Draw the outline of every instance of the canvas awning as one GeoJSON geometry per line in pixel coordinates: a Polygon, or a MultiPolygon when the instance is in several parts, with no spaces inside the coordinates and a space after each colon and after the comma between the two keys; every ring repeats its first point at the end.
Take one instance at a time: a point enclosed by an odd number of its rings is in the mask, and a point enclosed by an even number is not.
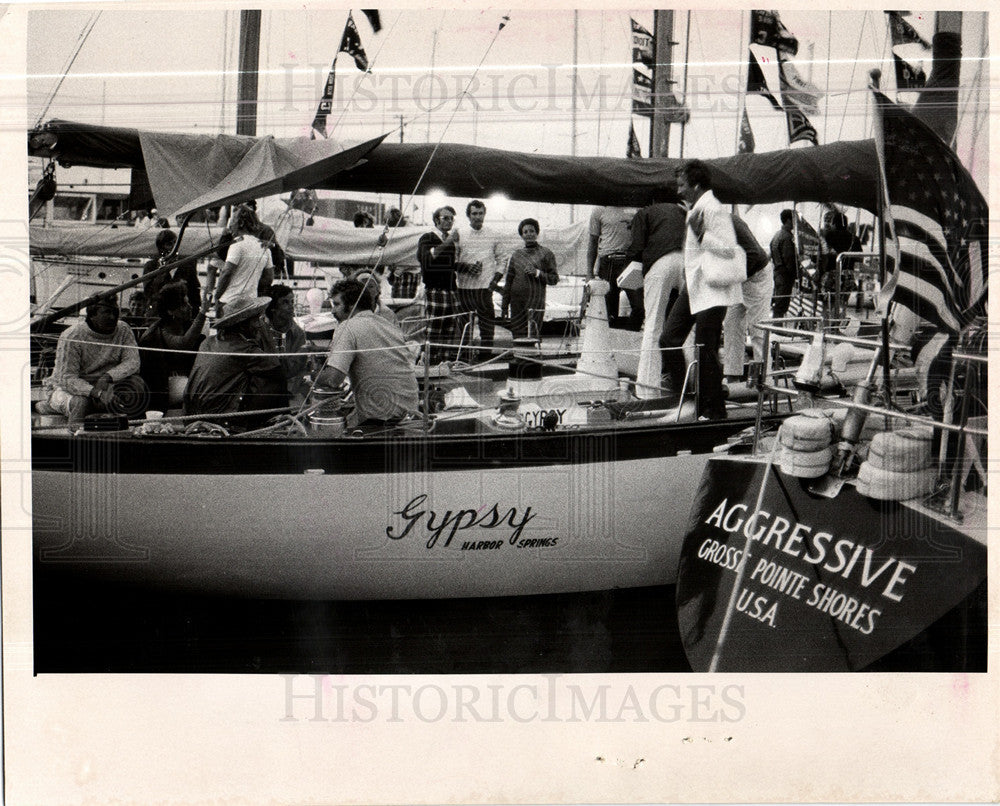
{"type": "Polygon", "coordinates": [[[347,148],[332,140],[221,137],[208,140],[196,139],[194,143],[189,135],[141,132],[139,136],[148,178],[160,213],[169,216],[179,216],[198,209],[272,195],[312,186],[354,165],[380,143],[385,135],[347,148]]]}
{"type": "MultiPolygon", "coordinates": [[[[640,207],[650,202],[657,191],[675,191],[675,172],[680,159],[623,159],[532,154],[459,144],[380,143],[369,152],[364,163],[343,171],[331,164],[304,175],[302,187],[406,194],[437,189],[456,197],[475,197],[503,193],[513,200],[640,207]]],[[[876,211],[879,165],[872,139],[707,160],[718,198],[725,203],[820,202],[842,204],[876,211]]],[[[52,121],[42,130],[29,133],[29,154],[57,158],[61,163],[100,166],[126,166],[148,170],[141,141],[149,139],[135,130],[52,121]]],[[[246,155],[256,138],[221,135],[165,135],[185,138],[188,162],[195,153],[200,167],[189,171],[211,171],[212,188],[237,167],[231,154],[246,155]],[[218,160],[225,170],[208,165],[218,160]]],[[[301,139],[299,143],[320,142],[301,139]]]]}

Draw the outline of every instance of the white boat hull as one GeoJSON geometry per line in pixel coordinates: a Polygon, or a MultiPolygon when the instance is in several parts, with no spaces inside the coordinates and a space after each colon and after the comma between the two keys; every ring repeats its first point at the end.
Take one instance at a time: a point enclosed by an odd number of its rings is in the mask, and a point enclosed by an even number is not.
{"type": "Polygon", "coordinates": [[[65,571],[159,587],[259,598],[347,599],[435,598],[524,595],[673,583],[687,516],[707,459],[707,454],[554,466],[439,471],[429,474],[180,475],[60,472],[37,469],[33,476],[37,570],[65,571]]]}

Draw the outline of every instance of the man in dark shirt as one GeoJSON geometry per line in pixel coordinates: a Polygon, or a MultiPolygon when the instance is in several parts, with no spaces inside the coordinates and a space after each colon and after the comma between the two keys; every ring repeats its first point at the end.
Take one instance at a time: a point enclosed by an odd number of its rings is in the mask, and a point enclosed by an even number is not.
{"type": "Polygon", "coordinates": [[[455,358],[454,346],[456,327],[455,281],[456,267],[460,254],[459,233],[453,228],[456,211],[451,205],[436,209],[432,217],[437,230],[424,234],[418,241],[417,255],[425,288],[428,337],[430,342],[430,355],[424,359],[432,364],[455,358]]]}
{"type": "MultiPolygon", "coordinates": [[[[184,415],[236,413],[285,407],[289,404],[285,375],[262,315],[272,299],[244,296],[227,303],[225,315],[216,321],[217,335],[211,336],[203,342],[195,359],[184,395],[184,415]]],[[[257,426],[274,415],[270,412],[256,417],[234,419],[233,423],[245,427],[257,426]]]]}
{"type": "Polygon", "coordinates": [[[660,398],[661,357],[659,340],[669,307],[677,297],[684,283],[684,269],[683,250],[685,235],[685,211],[675,202],[652,204],[636,212],[631,225],[632,240],[626,256],[627,261],[641,261],[643,274],[643,295],[645,302],[645,318],[642,329],[642,340],[637,374],[636,393],[639,398],[660,398]]]}
{"type": "MultiPolygon", "coordinates": [[[[156,298],[163,287],[172,282],[183,282],[187,289],[188,302],[197,310],[201,304],[200,285],[197,273],[196,261],[188,259],[172,270],[142,283],[148,308],[148,314],[153,315],[156,309],[156,298]]],[[[145,264],[143,271],[144,276],[166,265],[165,257],[171,252],[177,240],[177,235],[172,230],[164,229],[158,233],[155,243],[159,255],[145,264]]]]}
{"type": "Polygon", "coordinates": [[[792,232],[794,223],[794,212],[790,209],[785,209],[780,212],[781,227],[773,237],[770,244],[770,252],[773,265],[774,281],[772,300],[772,315],[776,318],[785,316],[788,309],[794,284],[797,278],[797,260],[796,249],[792,232]]]}

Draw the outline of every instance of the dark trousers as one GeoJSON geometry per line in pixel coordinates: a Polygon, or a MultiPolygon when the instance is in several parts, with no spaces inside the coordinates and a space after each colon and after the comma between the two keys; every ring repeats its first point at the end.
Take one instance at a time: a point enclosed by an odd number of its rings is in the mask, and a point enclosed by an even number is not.
{"type": "Polygon", "coordinates": [[[698,378],[699,400],[698,414],[713,416],[726,412],[722,391],[723,371],[719,356],[722,326],[727,310],[726,306],[718,306],[701,311],[695,314],[691,313],[688,292],[685,286],[681,291],[667,317],[659,344],[663,348],[662,363],[663,369],[673,390],[678,392],[682,389],[686,368],[682,347],[693,325],[695,329],[695,341],[699,348],[699,374],[698,378]]]}
{"type": "MultiPolygon", "coordinates": [[[[468,289],[458,288],[455,292],[456,303],[459,310],[475,314],[478,320],[482,346],[492,347],[494,341],[496,314],[493,302],[493,292],[488,289],[468,289]]],[[[472,321],[471,315],[467,320],[462,320],[460,324],[463,328],[472,321]]],[[[471,340],[471,331],[466,331],[467,343],[471,340]]]]}
{"type": "Polygon", "coordinates": [[[772,316],[776,318],[785,316],[789,307],[795,278],[793,274],[786,274],[776,271],[774,273],[774,290],[772,298],[772,316]]]}
{"type": "MultiPolygon", "coordinates": [[[[619,305],[620,289],[617,283],[617,278],[622,272],[628,263],[625,256],[620,254],[610,254],[598,257],[598,277],[609,282],[611,288],[606,298],[606,302],[609,324],[619,317],[619,305]]],[[[644,316],[643,293],[641,287],[637,289],[624,289],[631,308],[631,313],[629,319],[629,328],[636,330],[641,329],[644,316]]]]}

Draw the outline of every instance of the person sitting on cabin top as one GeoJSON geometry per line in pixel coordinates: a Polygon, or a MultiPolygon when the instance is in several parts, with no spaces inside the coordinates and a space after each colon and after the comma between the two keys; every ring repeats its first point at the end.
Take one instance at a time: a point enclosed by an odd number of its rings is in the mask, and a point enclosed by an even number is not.
{"type": "Polygon", "coordinates": [[[537,220],[528,217],[518,224],[518,233],[524,242],[524,247],[514,251],[508,262],[502,300],[502,312],[505,317],[509,314],[511,334],[515,337],[529,337],[539,338],[545,310],[546,286],[558,284],[558,276],[555,257],[552,251],[538,244],[537,240],[540,230],[537,220]]]}
{"type": "Polygon", "coordinates": [[[269,288],[273,280],[273,269],[269,252],[266,245],[257,237],[261,226],[255,214],[248,207],[240,206],[234,212],[229,223],[229,229],[234,238],[243,238],[229,245],[225,265],[219,276],[215,291],[215,298],[221,310],[218,315],[224,315],[226,305],[240,297],[255,296],[260,288],[269,288]]]}
{"type": "MultiPolygon", "coordinates": [[[[289,402],[285,375],[262,314],[272,299],[247,295],[233,299],[227,305],[225,314],[216,320],[216,334],[203,342],[195,359],[184,395],[184,411],[186,415],[201,415],[256,411],[287,407],[289,402]]],[[[272,411],[257,417],[242,417],[232,421],[247,428],[273,417],[272,411]]]]}
{"type": "MultiPolygon", "coordinates": [[[[147,315],[156,315],[156,296],[164,286],[172,282],[182,282],[186,285],[187,296],[192,308],[197,309],[201,303],[201,292],[195,260],[189,258],[175,268],[148,280],[144,280],[143,289],[146,296],[147,315]]],[[[157,234],[155,241],[158,257],[152,259],[145,264],[143,270],[143,277],[167,264],[166,257],[172,250],[177,241],[177,235],[172,230],[164,229],[157,234]]]]}
{"type": "Polygon", "coordinates": [[[170,376],[188,377],[194,362],[195,354],[204,338],[203,331],[209,305],[205,300],[195,316],[187,297],[187,290],[182,282],[168,284],[160,289],[157,299],[157,314],[159,318],[139,340],[141,359],[140,373],[150,390],[150,408],[166,412],[169,404],[170,376]]]}
{"type": "Polygon", "coordinates": [[[397,421],[418,409],[418,389],[412,356],[401,329],[375,314],[373,300],[363,284],[352,279],[336,282],[331,291],[333,313],[339,323],[334,333],[326,366],[317,376],[317,383],[329,387],[340,387],[345,377],[349,377],[355,400],[355,410],[348,421],[352,425],[381,425],[397,421]]]}
{"type": "Polygon", "coordinates": [[[114,297],[102,297],[87,306],[85,320],[69,328],[60,335],[57,345],[54,372],[43,384],[49,391],[48,399],[36,403],[36,410],[44,414],[64,414],[74,427],[90,412],[111,412],[135,417],[147,409],[148,389],[138,374],[140,367],[139,353],[131,328],[119,319],[119,309],[114,297]]]}
{"type": "Polygon", "coordinates": [[[303,354],[309,351],[307,336],[303,330],[294,320],[295,305],[293,292],[290,287],[283,285],[274,285],[267,291],[271,301],[265,311],[265,315],[270,327],[271,337],[274,343],[282,365],[290,394],[304,393],[305,376],[311,369],[310,356],[303,354]]]}
{"type": "Polygon", "coordinates": [[[452,346],[456,340],[455,296],[456,268],[460,255],[460,235],[454,227],[455,209],[449,205],[436,209],[432,219],[437,230],[423,234],[418,241],[417,256],[420,264],[425,293],[425,307],[427,320],[427,334],[431,344],[429,362],[432,364],[455,358],[455,351],[452,346]]]}

